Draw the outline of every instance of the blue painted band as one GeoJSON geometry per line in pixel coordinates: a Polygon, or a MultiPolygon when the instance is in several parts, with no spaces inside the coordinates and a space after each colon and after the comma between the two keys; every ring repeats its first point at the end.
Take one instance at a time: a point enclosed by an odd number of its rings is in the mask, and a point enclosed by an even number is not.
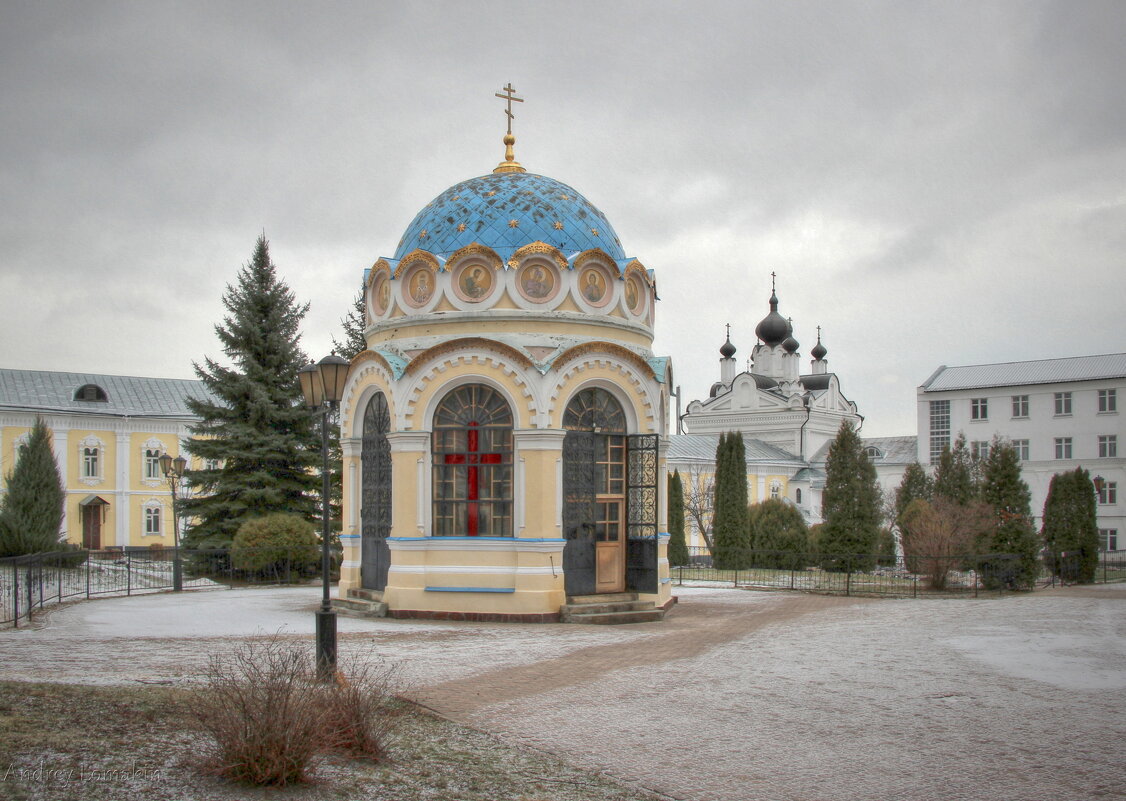
{"type": "Polygon", "coordinates": [[[449,587],[427,586],[424,591],[433,592],[455,592],[478,593],[514,593],[515,589],[511,588],[475,587],[449,587]]]}
{"type": "Polygon", "coordinates": [[[533,542],[567,542],[562,538],[527,538],[505,537],[471,537],[465,536],[461,537],[449,536],[434,536],[432,537],[388,537],[387,540],[396,542],[423,541],[429,540],[436,541],[464,541],[468,542],[485,540],[486,541],[495,541],[518,542],[524,543],[533,542]]]}

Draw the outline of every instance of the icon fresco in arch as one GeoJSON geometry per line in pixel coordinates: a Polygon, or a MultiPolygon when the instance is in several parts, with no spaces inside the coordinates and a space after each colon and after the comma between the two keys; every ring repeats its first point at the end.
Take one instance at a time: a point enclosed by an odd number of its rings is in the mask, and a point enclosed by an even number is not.
{"type": "Polygon", "coordinates": [[[597,305],[603,301],[606,295],[606,282],[605,277],[600,270],[593,268],[589,268],[582,273],[580,280],[580,290],[584,298],[590,303],[597,305]]]}
{"type": "Polygon", "coordinates": [[[625,289],[625,297],[627,306],[630,311],[635,314],[639,313],[640,309],[640,303],[642,296],[639,279],[635,276],[631,276],[627,281],[625,289]]]}
{"type": "Polygon", "coordinates": [[[474,265],[462,270],[459,279],[459,288],[465,297],[472,300],[480,300],[489,294],[493,284],[493,278],[491,271],[480,265],[474,265]]]}
{"type": "Polygon", "coordinates": [[[408,294],[410,302],[416,307],[424,305],[432,298],[434,290],[434,280],[429,270],[422,267],[412,272],[407,283],[408,294]]]}
{"type": "Polygon", "coordinates": [[[389,279],[386,273],[382,273],[376,278],[372,293],[372,310],[375,316],[381,316],[386,313],[389,307],[390,293],[389,279]]]}
{"type": "Polygon", "coordinates": [[[544,300],[554,293],[555,286],[555,277],[550,270],[539,264],[533,264],[524,268],[520,278],[520,289],[527,298],[533,300],[544,300]]]}

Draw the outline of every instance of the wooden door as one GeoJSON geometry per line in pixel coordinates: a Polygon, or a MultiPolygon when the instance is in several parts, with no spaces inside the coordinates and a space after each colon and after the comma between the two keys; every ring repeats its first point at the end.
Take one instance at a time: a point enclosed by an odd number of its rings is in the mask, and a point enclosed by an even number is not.
{"type": "Polygon", "coordinates": [[[597,593],[615,593],[624,591],[625,569],[625,544],[624,499],[599,500],[598,505],[600,519],[596,524],[596,576],[595,587],[597,593]]]}
{"type": "Polygon", "coordinates": [[[100,506],[96,504],[91,504],[82,507],[83,547],[88,550],[101,550],[100,536],[102,511],[100,506]]]}

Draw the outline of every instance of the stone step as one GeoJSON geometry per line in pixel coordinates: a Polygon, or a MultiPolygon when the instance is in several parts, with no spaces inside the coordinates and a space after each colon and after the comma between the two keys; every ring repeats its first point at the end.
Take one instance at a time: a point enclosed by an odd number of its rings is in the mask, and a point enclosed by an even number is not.
{"type": "Polygon", "coordinates": [[[567,603],[573,605],[636,601],[638,598],[638,593],[605,593],[603,594],[568,596],[567,603]]]}
{"type": "Polygon", "coordinates": [[[629,601],[601,603],[566,604],[560,607],[560,615],[565,618],[571,615],[589,613],[589,614],[615,612],[642,611],[654,608],[654,603],[650,601],[629,601]]]}
{"type": "Polygon", "coordinates": [[[353,598],[339,598],[333,599],[332,606],[339,613],[351,616],[364,617],[386,617],[388,606],[382,601],[377,601],[351,597],[353,598]]]}
{"type": "Polygon", "coordinates": [[[664,620],[665,610],[656,608],[651,609],[630,611],[595,613],[582,613],[571,615],[568,619],[561,621],[577,624],[612,625],[623,624],[651,622],[664,620]]]}
{"type": "Polygon", "coordinates": [[[376,590],[360,588],[352,588],[347,591],[348,598],[355,598],[364,600],[382,602],[383,600],[383,590],[376,590]]]}

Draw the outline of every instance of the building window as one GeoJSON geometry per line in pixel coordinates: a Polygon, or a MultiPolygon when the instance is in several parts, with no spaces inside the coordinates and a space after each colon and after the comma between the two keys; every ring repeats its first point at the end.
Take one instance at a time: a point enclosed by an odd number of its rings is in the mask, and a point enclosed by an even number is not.
{"type": "Polygon", "coordinates": [[[800,505],[802,501],[802,492],[800,488],[795,490],[795,499],[796,503],[800,505]]]}
{"type": "Polygon", "coordinates": [[[779,481],[775,480],[771,482],[770,489],[770,497],[773,499],[779,499],[781,492],[781,485],[779,481]]]}
{"type": "Polygon", "coordinates": [[[1112,458],[1117,457],[1117,435],[1098,435],[1098,456],[1101,458],[1112,458]]]}
{"type": "Polygon", "coordinates": [[[204,459],[202,462],[202,469],[206,471],[211,471],[220,470],[222,467],[222,460],[218,459],[204,459]]]}
{"type": "Polygon", "coordinates": [[[1025,418],[1029,417],[1029,395],[1017,395],[1012,397],[1012,418],[1025,418]]]}
{"type": "Polygon", "coordinates": [[[146,448],[144,451],[143,464],[143,475],[146,480],[159,480],[162,476],[159,460],[161,454],[161,450],[154,448],[146,448]]]}
{"type": "Polygon", "coordinates": [[[97,402],[108,403],[108,396],[103,388],[95,384],[86,384],[76,390],[74,397],[75,401],[97,402]]]}
{"type": "Polygon", "coordinates": [[[1098,413],[1115,413],[1117,410],[1117,396],[1116,389],[1100,389],[1098,392],[1098,413]]]}
{"type": "Polygon", "coordinates": [[[99,469],[99,449],[95,446],[85,446],[82,452],[82,478],[89,479],[96,479],[100,476],[99,469]]]}
{"type": "Polygon", "coordinates": [[[1101,488],[1097,491],[1098,505],[1115,505],[1117,502],[1117,481],[1103,481],[1101,488]]]}
{"type": "Polygon", "coordinates": [[[1066,416],[1072,414],[1072,392],[1058,392],[1054,394],[1054,407],[1056,416],[1066,416]]]}
{"type": "Polygon", "coordinates": [[[1055,438],[1055,459],[1072,459],[1072,437],[1055,438]]]}
{"type": "Polygon", "coordinates": [[[969,444],[971,445],[971,453],[974,459],[981,461],[987,460],[989,455],[990,443],[989,441],[973,441],[969,444]]]}
{"type": "Polygon", "coordinates": [[[883,457],[883,454],[877,446],[868,446],[864,448],[864,452],[869,461],[874,461],[883,457]]]}
{"type": "Polygon", "coordinates": [[[1117,551],[1117,529],[1104,528],[1099,530],[1100,545],[1103,551],[1117,551]]]}
{"type": "Polygon", "coordinates": [[[484,385],[467,385],[455,389],[443,398],[434,415],[432,442],[433,462],[433,532],[435,536],[512,536],[512,508],[513,416],[506,401],[498,392],[484,385]]]}
{"type": "Polygon", "coordinates": [[[1028,461],[1030,458],[1030,447],[1028,439],[1019,439],[1015,440],[1012,440],[1012,445],[1016,453],[1019,460],[1024,461],[1028,461]]]}
{"type": "Polygon", "coordinates": [[[144,509],[144,535],[149,536],[157,536],[161,535],[161,507],[156,504],[149,504],[144,509]]]}
{"type": "Polygon", "coordinates": [[[932,464],[938,462],[944,449],[950,446],[950,400],[939,400],[929,402],[930,426],[930,460],[932,464]]]}
{"type": "Polygon", "coordinates": [[[971,399],[971,421],[988,420],[988,398],[971,399]]]}

